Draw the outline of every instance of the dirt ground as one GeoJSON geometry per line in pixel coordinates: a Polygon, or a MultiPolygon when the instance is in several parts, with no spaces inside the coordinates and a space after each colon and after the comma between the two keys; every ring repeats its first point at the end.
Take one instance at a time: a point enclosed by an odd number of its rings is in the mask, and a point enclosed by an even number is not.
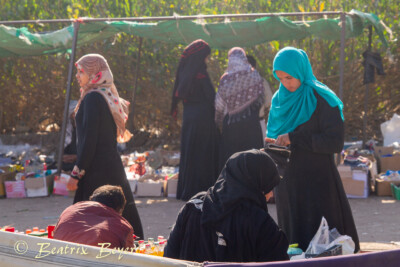
{"type": "MultiPolygon", "coordinates": [[[[349,199],[361,243],[361,249],[367,251],[375,251],[393,249],[400,249],[400,201],[397,201],[390,197],[381,197],[371,196],[366,199],[349,199]]],[[[60,213],[68,206],[72,204],[72,198],[68,197],[54,195],[49,197],[16,199],[0,199],[0,227],[7,226],[13,226],[20,231],[37,226],[44,229],[47,225],[56,224],[60,213]]],[[[145,234],[145,238],[161,235],[168,237],[171,227],[174,223],[177,215],[184,202],[171,198],[137,198],[135,199],[142,222],[145,234]]],[[[276,221],[276,208],[274,204],[268,204],[269,211],[276,221]]]]}

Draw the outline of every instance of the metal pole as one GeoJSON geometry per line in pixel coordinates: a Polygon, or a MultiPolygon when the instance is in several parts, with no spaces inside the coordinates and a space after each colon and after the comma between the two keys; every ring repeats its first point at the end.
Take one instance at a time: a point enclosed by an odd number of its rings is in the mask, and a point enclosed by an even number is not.
{"type": "Polygon", "coordinates": [[[143,39],[141,36],[139,39],[139,43],[137,56],[136,71],[134,89],[132,95],[132,102],[131,111],[129,115],[130,116],[131,116],[131,129],[133,132],[134,128],[134,116],[135,108],[136,96],[138,84],[139,73],[140,69],[141,51],[143,39]]]}
{"type": "MultiPolygon", "coordinates": [[[[341,27],[341,31],[340,48],[339,77],[339,97],[343,102],[343,89],[344,73],[345,47],[345,37],[346,31],[345,33],[346,19],[346,15],[345,11],[340,13],[341,27]]],[[[339,165],[341,161],[341,157],[340,153],[336,153],[336,164],[339,165]]]]}
{"type": "MultiPolygon", "coordinates": [[[[288,16],[311,16],[334,15],[342,14],[345,12],[337,11],[328,11],[326,12],[296,12],[288,13],[290,12],[274,13],[261,13],[239,14],[231,14],[209,15],[200,15],[178,16],[170,16],[148,17],[135,17],[113,18],[80,18],[78,22],[85,22],[108,21],[159,21],[178,20],[176,19],[183,20],[210,19],[225,18],[250,18],[265,17],[288,16]]],[[[56,19],[50,20],[30,20],[8,21],[0,21],[0,23],[5,25],[10,24],[42,23],[59,23],[72,22],[72,19],[56,19]]]]}
{"type": "Polygon", "coordinates": [[[69,106],[71,90],[71,85],[73,68],[75,59],[75,55],[77,42],[78,32],[80,24],[79,22],[75,22],[73,23],[74,27],[74,32],[72,44],[72,49],[69,66],[68,72],[67,87],[65,103],[64,109],[62,126],[61,130],[59,146],[58,152],[57,167],[57,175],[60,175],[61,171],[62,163],[62,159],[64,152],[65,133],[66,131],[67,121],[69,116],[68,111],[69,113],[69,106]]]}
{"type": "Polygon", "coordinates": [[[344,12],[342,12],[340,16],[341,24],[341,31],[340,50],[340,54],[339,73],[340,77],[339,84],[339,97],[343,102],[343,92],[344,74],[345,48],[346,28],[346,13],[344,12]]]}
{"type": "MultiPolygon", "coordinates": [[[[363,130],[362,128],[363,134],[363,147],[365,147],[367,140],[367,129],[366,131],[367,125],[367,121],[368,117],[367,112],[368,108],[369,90],[369,85],[368,82],[365,86],[364,108],[363,125],[363,130]]],[[[371,51],[372,41],[372,26],[369,26],[368,43],[368,51],[371,51]]]]}

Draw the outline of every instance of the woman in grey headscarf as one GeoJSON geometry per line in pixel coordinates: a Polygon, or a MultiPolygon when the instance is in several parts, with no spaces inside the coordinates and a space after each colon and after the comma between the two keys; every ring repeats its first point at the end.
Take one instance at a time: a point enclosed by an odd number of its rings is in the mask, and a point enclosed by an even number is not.
{"type": "Polygon", "coordinates": [[[259,116],[261,110],[265,104],[265,92],[262,78],[257,71],[248,62],[245,51],[242,48],[236,47],[230,50],[228,54],[228,66],[226,71],[221,78],[215,101],[216,114],[215,115],[215,120],[218,126],[222,129],[220,170],[228,158],[236,152],[242,151],[254,148],[261,149],[264,144],[262,129],[259,116]]]}

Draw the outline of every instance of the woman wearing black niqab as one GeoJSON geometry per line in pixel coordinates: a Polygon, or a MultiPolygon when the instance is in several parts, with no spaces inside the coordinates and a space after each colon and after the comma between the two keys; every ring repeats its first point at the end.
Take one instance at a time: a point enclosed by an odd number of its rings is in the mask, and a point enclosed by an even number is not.
{"type": "Polygon", "coordinates": [[[215,110],[214,106],[215,92],[208,74],[205,60],[209,55],[211,50],[207,43],[202,40],[196,40],[186,47],[181,56],[176,76],[172,99],[171,113],[176,119],[177,115],[177,104],[182,100],[184,108],[183,111],[183,120],[181,134],[181,156],[180,161],[177,194],[177,199],[188,200],[198,192],[206,190],[213,185],[218,175],[218,131],[214,119],[215,110]]]}
{"type": "Polygon", "coordinates": [[[288,241],[285,235],[278,227],[269,214],[267,208],[266,195],[279,183],[280,179],[276,166],[270,157],[264,152],[254,149],[236,153],[229,158],[226,164],[214,186],[209,188],[207,192],[201,192],[188,201],[179,214],[175,225],[170,235],[164,256],[174,258],[200,262],[207,261],[242,262],[258,262],[288,260],[287,250],[288,246],[288,241]]]}

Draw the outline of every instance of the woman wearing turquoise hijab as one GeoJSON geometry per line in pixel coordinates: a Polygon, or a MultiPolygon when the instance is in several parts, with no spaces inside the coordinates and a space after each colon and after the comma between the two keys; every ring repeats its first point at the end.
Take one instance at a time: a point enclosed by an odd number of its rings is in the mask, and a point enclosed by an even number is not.
{"type": "Polygon", "coordinates": [[[272,142],[278,145],[290,146],[291,151],[290,162],[285,172],[284,178],[275,190],[279,225],[287,235],[290,243],[299,243],[300,248],[306,250],[312,238],[318,230],[322,217],[326,218],[330,228],[336,228],[343,235],[351,236],[355,244],[355,252],[359,251],[359,241],[351,210],[334,160],[334,153],[341,152],[344,142],[344,129],[343,104],[333,91],[317,80],[313,73],[306,51],[291,47],[286,47],[278,52],[273,63],[273,74],[280,83],[279,89],[273,97],[267,127],[267,142],[272,142]]]}

